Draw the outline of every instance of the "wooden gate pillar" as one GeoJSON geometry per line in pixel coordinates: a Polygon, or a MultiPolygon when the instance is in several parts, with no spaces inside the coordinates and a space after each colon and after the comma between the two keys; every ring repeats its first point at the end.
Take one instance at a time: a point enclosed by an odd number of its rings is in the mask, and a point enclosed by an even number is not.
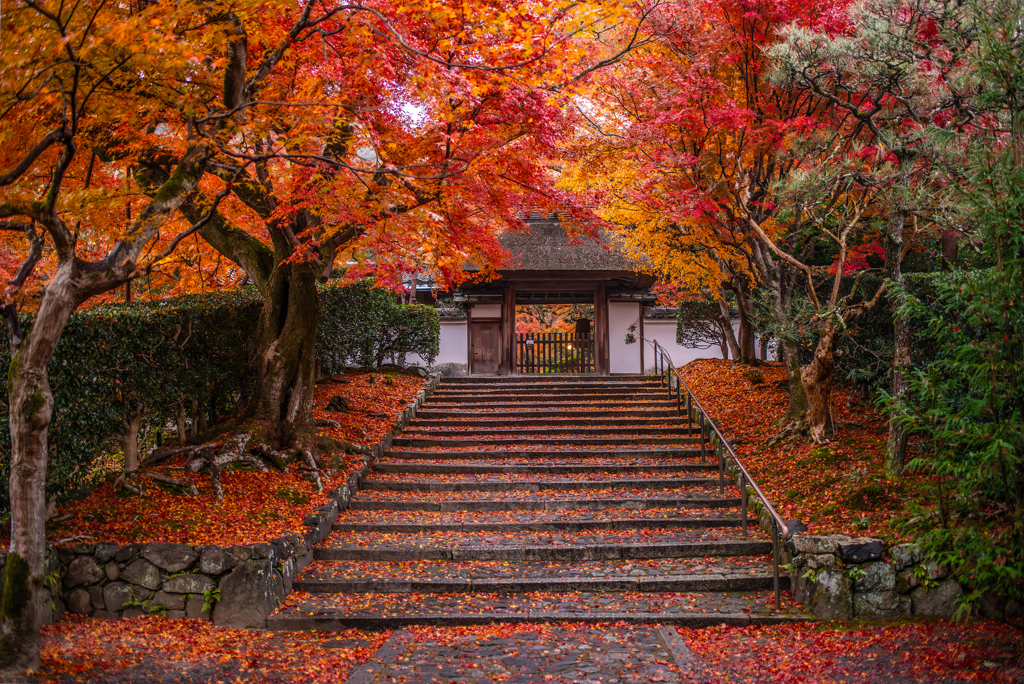
{"type": "Polygon", "coordinates": [[[512,375],[515,371],[515,355],[516,351],[515,334],[515,308],[516,304],[515,289],[510,285],[506,285],[503,295],[501,314],[501,337],[500,372],[502,376],[512,375]]]}
{"type": "Polygon", "coordinates": [[[596,288],[594,294],[594,308],[595,374],[607,377],[610,373],[609,319],[608,314],[608,299],[607,286],[602,282],[596,288]]]}

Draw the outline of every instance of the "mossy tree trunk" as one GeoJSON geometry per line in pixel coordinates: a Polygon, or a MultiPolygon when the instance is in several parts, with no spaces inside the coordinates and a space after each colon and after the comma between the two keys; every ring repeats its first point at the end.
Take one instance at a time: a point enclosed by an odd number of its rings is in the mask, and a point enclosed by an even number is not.
{"type": "Polygon", "coordinates": [[[258,330],[258,368],[257,383],[246,413],[266,426],[280,446],[290,446],[296,435],[311,420],[315,374],[315,349],[318,310],[317,275],[312,265],[283,263],[274,270],[269,280],[258,330]]]}
{"type": "Polygon", "coordinates": [[[74,282],[74,264],[68,263],[60,267],[46,290],[33,326],[20,342],[9,366],[9,413],[12,444],[10,477],[11,537],[0,619],[0,666],[17,670],[38,668],[40,660],[40,630],[43,618],[42,592],[44,584],[46,498],[45,493],[48,446],[48,428],[53,414],[53,396],[48,379],[47,365],[70,317],[80,301],[74,282]]]}
{"type": "Polygon", "coordinates": [[[836,332],[833,328],[820,335],[813,357],[810,363],[801,367],[800,375],[807,402],[806,417],[811,440],[817,444],[824,443],[832,427],[831,398],[835,368],[835,361],[833,353],[833,343],[836,332]]]}

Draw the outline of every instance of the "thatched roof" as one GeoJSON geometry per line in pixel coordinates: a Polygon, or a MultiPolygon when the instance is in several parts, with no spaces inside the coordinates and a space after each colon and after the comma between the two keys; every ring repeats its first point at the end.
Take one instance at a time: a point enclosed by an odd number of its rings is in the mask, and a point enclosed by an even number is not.
{"type": "Polygon", "coordinates": [[[503,233],[499,238],[503,247],[511,253],[511,262],[501,271],[568,271],[585,272],[604,271],[621,272],[636,270],[636,264],[613,244],[603,231],[599,231],[597,241],[587,234],[571,239],[559,221],[542,218],[531,218],[526,221],[529,228],[523,231],[503,233]]]}

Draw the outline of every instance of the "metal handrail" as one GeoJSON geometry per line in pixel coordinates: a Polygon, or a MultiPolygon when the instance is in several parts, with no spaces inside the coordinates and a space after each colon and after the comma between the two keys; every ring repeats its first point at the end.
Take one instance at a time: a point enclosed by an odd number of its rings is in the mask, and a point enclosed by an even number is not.
{"type": "Polygon", "coordinates": [[[771,517],[772,525],[774,595],[776,611],[780,609],[781,604],[779,576],[780,562],[779,531],[784,537],[790,533],[788,527],[779,515],[715,423],[675,367],[668,352],[655,340],[643,340],[651,345],[655,353],[654,366],[656,376],[665,376],[670,398],[672,391],[671,376],[675,377],[676,385],[677,410],[682,413],[679,387],[685,388],[687,415],[688,421],[692,421],[691,406],[697,406],[700,435],[700,447],[703,460],[706,454],[706,442],[711,436],[705,436],[705,431],[708,426],[718,437],[718,445],[715,449],[719,462],[719,483],[720,495],[724,490],[724,473],[726,456],[718,450],[723,448],[741,473],[740,482],[742,528],[746,536],[747,514],[747,495],[746,483],[750,485],[771,517]],[[661,372],[657,372],[660,360],[661,372]]]}

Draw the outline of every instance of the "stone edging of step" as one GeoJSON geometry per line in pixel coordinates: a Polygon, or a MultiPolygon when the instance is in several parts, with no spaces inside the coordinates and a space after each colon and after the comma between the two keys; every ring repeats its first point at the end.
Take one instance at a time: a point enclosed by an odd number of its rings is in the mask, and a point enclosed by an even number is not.
{"type": "MultiPolygon", "coordinates": [[[[365,449],[362,467],[350,475],[346,483],[330,492],[330,502],[313,510],[304,519],[305,532],[291,532],[265,543],[232,546],[173,544],[156,542],[121,545],[114,543],[81,543],[60,547],[48,544],[45,572],[55,580],[43,589],[44,622],[48,623],[59,619],[65,610],[102,619],[118,619],[152,614],[173,618],[211,619],[219,627],[266,628],[267,618],[291,591],[295,576],[314,559],[314,547],[328,536],[339,513],[348,509],[352,497],[360,488],[371,467],[391,445],[394,435],[406,426],[440,382],[441,374],[430,374],[414,400],[398,414],[392,430],[378,443],[365,449]]],[[[4,569],[0,560],[0,579],[4,569]]]]}

